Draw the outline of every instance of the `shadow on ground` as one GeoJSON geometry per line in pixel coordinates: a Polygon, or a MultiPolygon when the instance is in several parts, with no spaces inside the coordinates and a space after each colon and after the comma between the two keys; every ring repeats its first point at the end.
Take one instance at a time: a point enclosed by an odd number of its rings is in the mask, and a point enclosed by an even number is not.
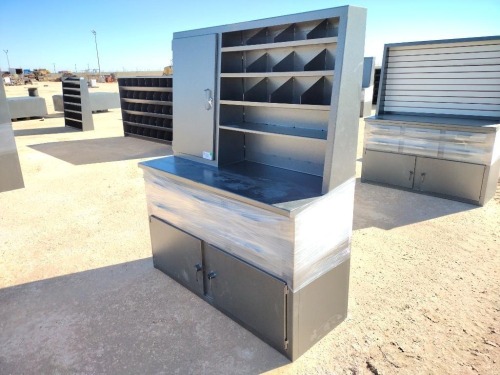
{"type": "Polygon", "coordinates": [[[79,130],[72,128],[64,126],[59,126],[57,127],[36,128],[26,129],[22,129],[14,130],[14,135],[17,136],[42,135],[44,134],[48,134],[69,133],[78,132],[79,130]]]}
{"type": "Polygon", "coordinates": [[[156,374],[161,373],[206,374],[260,373],[290,363],[286,358],[202,300],[153,267],[151,257],[130,262],[0,289],[0,373],[115,373],[156,374]]]}
{"type": "Polygon", "coordinates": [[[171,146],[164,144],[144,140],[130,137],[112,137],[105,138],[59,142],[55,142],[31,145],[29,147],[75,165],[81,165],[126,160],[165,156],[172,154],[171,146]]]}
{"type": "Polygon", "coordinates": [[[357,230],[365,228],[376,227],[382,229],[387,230],[412,224],[473,209],[477,209],[479,207],[469,204],[455,201],[421,194],[393,188],[381,186],[369,183],[361,183],[360,179],[357,179],[356,186],[353,229],[357,230]]]}

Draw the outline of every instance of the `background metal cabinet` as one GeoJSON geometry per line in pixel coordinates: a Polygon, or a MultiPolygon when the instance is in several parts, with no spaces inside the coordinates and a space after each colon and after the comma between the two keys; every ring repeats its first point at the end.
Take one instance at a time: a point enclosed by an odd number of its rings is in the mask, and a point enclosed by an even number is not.
{"type": "Polygon", "coordinates": [[[173,90],[172,87],[172,77],[168,76],[162,76],[158,77],[126,77],[118,79],[124,135],[159,142],[171,143],[173,138],[172,123],[173,114],[172,103],[173,90]]]}
{"type": "Polygon", "coordinates": [[[74,128],[84,131],[94,130],[94,126],[87,80],[82,77],[69,77],[62,80],[63,101],[65,125],[74,128]]]}
{"type": "Polygon", "coordinates": [[[365,172],[362,179],[364,179],[384,184],[389,184],[411,189],[413,187],[415,164],[416,157],[411,155],[395,154],[391,153],[379,152],[365,149],[363,161],[365,172]]]}
{"type": "Polygon", "coordinates": [[[500,91],[493,89],[494,82],[490,72],[499,70],[500,36],[390,44],[385,46],[381,74],[376,116],[365,119],[365,135],[362,180],[393,185],[475,204],[483,205],[495,195],[500,169],[500,105],[500,91]],[[413,179],[407,175],[407,167],[401,165],[405,159],[411,164],[412,158],[416,164],[413,179]],[[394,154],[402,154],[399,158],[394,154]]]}
{"type": "Polygon", "coordinates": [[[484,165],[470,164],[460,162],[430,158],[417,157],[416,163],[415,174],[414,189],[424,192],[435,193],[452,196],[473,201],[479,201],[480,197],[485,167],[484,165]]]}
{"type": "Polygon", "coordinates": [[[192,291],[198,294],[203,294],[202,252],[202,241],[176,228],[161,221],[154,217],[150,217],[150,228],[154,266],[168,275],[192,291]]]}
{"type": "Polygon", "coordinates": [[[214,153],[214,127],[215,121],[214,110],[215,80],[216,75],[217,33],[178,39],[173,39],[175,78],[173,83],[175,95],[173,99],[173,105],[175,109],[173,124],[175,139],[173,146],[174,152],[212,160],[214,153]],[[182,127],[182,131],[175,130],[182,127]]]}

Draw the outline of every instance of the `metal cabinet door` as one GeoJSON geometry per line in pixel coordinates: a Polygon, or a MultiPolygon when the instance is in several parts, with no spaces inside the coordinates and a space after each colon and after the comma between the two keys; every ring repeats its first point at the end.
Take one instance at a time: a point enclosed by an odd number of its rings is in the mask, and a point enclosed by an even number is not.
{"type": "Polygon", "coordinates": [[[415,173],[415,183],[414,188],[420,191],[447,195],[477,202],[479,201],[485,168],[485,166],[481,165],[431,158],[417,157],[415,173]]]}
{"type": "Polygon", "coordinates": [[[173,64],[174,68],[173,91],[173,150],[177,152],[213,160],[214,151],[215,107],[216,58],[217,44],[217,34],[210,34],[201,36],[173,39],[173,64]]]}
{"type": "Polygon", "coordinates": [[[203,295],[203,281],[201,240],[194,237],[154,217],[150,217],[150,228],[153,258],[153,262],[155,267],[168,275],[192,291],[200,295],[203,295]]]}
{"type": "Polygon", "coordinates": [[[274,345],[278,347],[284,347],[286,335],[286,283],[208,244],[204,248],[205,272],[205,292],[207,297],[211,298],[215,306],[274,345]]]}
{"type": "Polygon", "coordinates": [[[365,150],[363,158],[362,173],[362,179],[364,180],[393,185],[412,189],[414,180],[415,160],[416,156],[389,153],[369,150],[365,150]]]}

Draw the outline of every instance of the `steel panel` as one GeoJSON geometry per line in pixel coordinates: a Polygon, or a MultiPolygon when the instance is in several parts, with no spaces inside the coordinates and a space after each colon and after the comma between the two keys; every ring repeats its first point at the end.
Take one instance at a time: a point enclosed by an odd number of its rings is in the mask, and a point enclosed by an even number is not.
{"type": "Polygon", "coordinates": [[[14,133],[11,122],[11,117],[5,91],[5,89],[2,78],[0,80],[0,192],[7,191],[24,187],[24,182],[19,159],[18,152],[15,140],[14,133]]]}
{"type": "Polygon", "coordinates": [[[154,217],[150,217],[150,228],[153,258],[153,262],[155,267],[168,275],[192,291],[200,295],[203,295],[203,276],[202,263],[201,240],[194,237],[154,217]]]}
{"type": "Polygon", "coordinates": [[[420,191],[447,195],[478,202],[480,198],[485,166],[460,162],[438,159],[418,157],[416,161],[414,188],[420,191]]]}
{"type": "Polygon", "coordinates": [[[215,108],[216,88],[215,84],[216,70],[217,34],[211,34],[173,40],[173,51],[175,71],[173,83],[173,107],[175,108],[173,122],[174,137],[173,142],[173,150],[177,153],[186,154],[213,160],[214,150],[215,108]],[[212,105],[208,102],[212,97],[212,105]]]}
{"type": "Polygon", "coordinates": [[[411,155],[395,154],[369,150],[365,150],[363,160],[362,179],[364,180],[393,185],[408,188],[412,188],[413,186],[415,163],[416,157],[411,155]]]}
{"type": "Polygon", "coordinates": [[[286,283],[208,244],[204,247],[205,275],[205,296],[218,308],[247,327],[253,330],[272,345],[283,348],[286,337],[286,283]],[[212,272],[216,273],[214,278],[209,278],[212,272]]]}
{"type": "Polygon", "coordinates": [[[292,343],[291,354],[292,360],[297,358],[304,353],[323,337],[329,333],[337,326],[346,319],[348,311],[349,277],[350,273],[350,258],[344,262],[326,273],[296,293],[291,294],[289,305],[293,305],[293,309],[295,309],[295,315],[293,321],[290,325],[293,333],[288,333],[292,336],[290,342],[292,343]]]}

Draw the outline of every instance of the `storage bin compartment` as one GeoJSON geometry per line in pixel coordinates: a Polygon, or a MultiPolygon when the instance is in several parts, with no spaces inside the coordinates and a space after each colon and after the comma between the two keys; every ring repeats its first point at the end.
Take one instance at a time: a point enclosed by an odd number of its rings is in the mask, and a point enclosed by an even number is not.
{"type": "Polygon", "coordinates": [[[321,77],[301,95],[301,104],[324,105],[331,105],[332,83],[330,78],[325,77],[321,77]]]}

